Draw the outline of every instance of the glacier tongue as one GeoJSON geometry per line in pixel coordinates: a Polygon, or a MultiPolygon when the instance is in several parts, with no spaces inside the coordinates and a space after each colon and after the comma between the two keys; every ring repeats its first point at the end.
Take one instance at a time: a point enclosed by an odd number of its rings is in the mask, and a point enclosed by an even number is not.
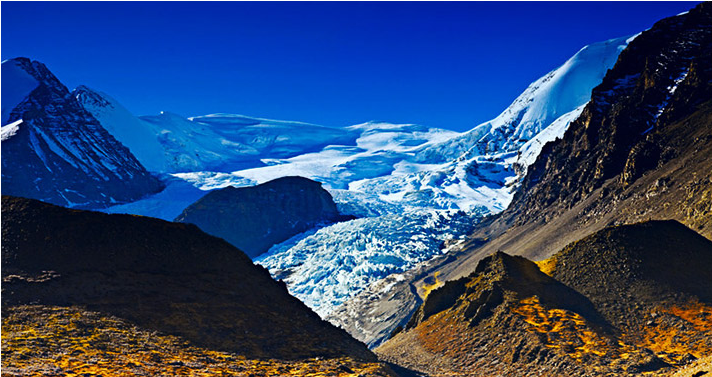
{"type": "MultiPolygon", "coordinates": [[[[631,39],[624,37],[586,46],[560,67],[534,82],[498,117],[467,132],[438,142],[431,136],[424,142],[394,144],[394,140],[407,139],[403,134],[391,134],[387,128],[400,129],[397,125],[378,125],[378,132],[367,130],[357,141],[358,151],[346,157],[335,150],[329,151],[331,160],[340,162],[327,167],[332,171],[325,175],[324,166],[305,170],[304,159],[315,164],[327,155],[298,156],[275,166],[234,172],[232,176],[259,180],[263,172],[271,170],[285,171],[294,166],[301,173],[318,175],[331,184],[335,199],[343,209],[370,216],[306,233],[273,248],[257,261],[287,283],[290,292],[325,317],[345,301],[370,285],[391,274],[404,271],[443,252],[443,240],[454,240],[470,231],[475,217],[504,210],[512,199],[513,190],[546,143],[562,136],[570,123],[578,117],[589,100],[592,89],[597,85],[631,39]],[[383,168],[384,172],[373,172],[373,163],[383,168]],[[408,152],[396,160],[389,159],[399,152],[408,152]],[[348,167],[335,176],[336,167],[348,167]],[[349,190],[337,190],[345,183],[349,190]],[[361,206],[354,204],[354,200],[367,204],[361,206]]],[[[423,131],[413,125],[410,136],[423,131]]]]}
{"type": "Polygon", "coordinates": [[[470,215],[458,210],[431,210],[427,211],[408,211],[404,213],[357,219],[336,224],[301,234],[281,244],[273,246],[268,252],[257,258],[255,262],[267,268],[275,278],[284,280],[291,294],[303,301],[323,318],[334,309],[369,285],[393,273],[402,272],[445,251],[446,241],[457,239],[471,230],[474,223],[470,215]]]}

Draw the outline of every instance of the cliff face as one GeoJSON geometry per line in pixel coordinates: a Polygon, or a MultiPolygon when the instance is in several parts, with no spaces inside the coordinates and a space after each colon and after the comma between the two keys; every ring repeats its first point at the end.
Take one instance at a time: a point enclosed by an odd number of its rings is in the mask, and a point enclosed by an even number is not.
{"type": "MultiPolygon", "coordinates": [[[[547,145],[527,176],[511,207],[518,213],[516,223],[523,223],[542,216],[543,209],[553,206],[559,207],[552,212],[557,213],[574,205],[610,179],[617,180],[616,189],[620,190],[628,186],[647,172],[658,168],[680,155],[680,145],[669,145],[675,131],[671,126],[693,114],[712,98],[712,5],[704,3],[686,14],[662,20],[636,38],[621,54],[617,63],[593,91],[591,101],[577,120],[573,122],[561,141],[547,145]]],[[[702,123],[697,127],[709,129],[709,124],[702,123]]],[[[691,138],[691,143],[700,141],[691,138]]]]}
{"type": "Polygon", "coordinates": [[[193,345],[207,349],[238,354],[244,357],[294,360],[317,357],[349,357],[365,361],[374,360],[373,355],[345,332],[323,321],[302,303],[288,294],[285,286],[273,280],[265,269],[255,265],[242,252],[220,239],[207,235],[190,224],[172,223],[150,218],[71,210],[31,200],[4,196],[2,200],[2,316],[26,316],[26,325],[37,325],[43,312],[55,310],[86,311],[131,322],[145,331],[155,331],[187,340],[193,345]]]}
{"type": "Polygon", "coordinates": [[[705,237],[712,238],[712,139],[712,6],[704,2],[688,13],[662,20],[632,41],[600,85],[593,90],[591,101],[561,139],[546,145],[537,160],[530,168],[510,207],[499,215],[489,219],[476,229],[454,263],[438,267],[448,279],[468,274],[482,257],[500,250],[537,259],[546,258],[567,244],[610,225],[631,223],[654,219],[675,219],[697,231],[705,237]]]}
{"type": "Polygon", "coordinates": [[[211,192],[184,210],[175,221],[195,224],[207,233],[224,239],[244,251],[249,256],[253,258],[265,252],[273,245],[284,241],[297,234],[319,225],[349,219],[340,215],[330,194],[322,188],[320,183],[302,177],[284,177],[257,186],[240,188],[229,187],[211,192]]]}
{"type": "Polygon", "coordinates": [[[83,108],[60,81],[41,63],[21,57],[3,62],[3,123],[2,148],[2,194],[33,198],[64,206],[89,208],[104,207],[112,204],[131,201],[161,190],[164,186],[144,168],[125,146],[120,143],[103,128],[100,123],[83,108]]]}

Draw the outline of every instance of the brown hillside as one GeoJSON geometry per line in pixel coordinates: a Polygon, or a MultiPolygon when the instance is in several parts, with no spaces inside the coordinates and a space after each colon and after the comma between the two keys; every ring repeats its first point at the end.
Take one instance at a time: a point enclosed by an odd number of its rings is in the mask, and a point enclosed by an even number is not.
{"type": "MultiPolygon", "coordinates": [[[[323,321],[302,303],[288,294],[286,288],[272,279],[266,270],[253,264],[242,252],[222,240],[205,234],[192,225],[167,222],[150,218],[71,210],[32,200],[2,196],[2,249],[3,373],[10,370],[29,373],[43,364],[42,358],[56,360],[45,367],[66,373],[93,361],[112,364],[113,356],[118,354],[146,373],[168,364],[162,361],[175,359],[201,363],[205,357],[232,365],[224,359],[238,355],[241,365],[264,360],[291,368],[320,366],[313,358],[334,359],[331,366],[338,367],[347,359],[359,368],[384,370],[362,363],[375,361],[373,354],[343,331],[323,321]],[[154,348],[159,354],[156,360],[150,358],[154,348]]],[[[103,365],[107,373],[117,369],[130,374],[130,364],[103,365]]]]}

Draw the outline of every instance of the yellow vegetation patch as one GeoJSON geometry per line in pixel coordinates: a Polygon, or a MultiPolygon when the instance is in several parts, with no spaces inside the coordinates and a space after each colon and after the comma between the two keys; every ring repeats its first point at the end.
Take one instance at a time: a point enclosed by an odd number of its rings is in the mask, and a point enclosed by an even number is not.
{"type": "Polygon", "coordinates": [[[93,312],[86,312],[79,308],[68,308],[37,306],[22,306],[8,309],[2,320],[2,376],[20,375],[25,376],[58,375],[71,376],[92,375],[113,376],[160,375],[183,376],[314,376],[386,376],[390,375],[380,363],[363,363],[346,358],[326,359],[312,359],[296,361],[270,360],[251,360],[239,355],[196,347],[180,338],[141,329],[123,320],[93,312]]]}
{"type": "Polygon", "coordinates": [[[432,291],[438,288],[443,285],[443,282],[439,280],[438,276],[440,273],[438,270],[433,276],[434,282],[431,284],[424,283],[420,288],[421,290],[421,297],[424,301],[432,291]]]}
{"type": "Polygon", "coordinates": [[[547,259],[540,261],[536,261],[535,263],[544,274],[551,276],[554,272],[556,268],[557,262],[557,260],[556,255],[553,256],[547,259]]]}
{"type": "Polygon", "coordinates": [[[534,296],[519,301],[512,311],[520,315],[529,326],[528,330],[546,335],[545,343],[547,348],[560,349],[569,356],[579,361],[587,354],[613,357],[618,356],[618,350],[609,343],[607,339],[594,332],[587,324],[585,319],[576,313],[560,309],[545,309],[539,301],[538,297],[534,296]]]}
{"type": "Polygon", "coordinates": [[[660,313],[651,325],[645,327],[642,345],[659,354],[665,361],[675,364],[679,362],[685,354],[691,354],[698,358],[712,355],[712,306],[694,301],[681,306],[673,306],[666,308],[658,308],[655,312],[660,313]],[[671,319],[668,315],[672,315],[671,319]]]}

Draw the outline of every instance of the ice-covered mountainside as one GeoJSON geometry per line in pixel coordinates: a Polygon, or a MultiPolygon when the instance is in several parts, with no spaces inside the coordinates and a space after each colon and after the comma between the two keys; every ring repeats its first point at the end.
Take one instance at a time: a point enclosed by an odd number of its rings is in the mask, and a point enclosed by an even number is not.
{"type": "MultiPolygon", "coordinates": [[[[333,128],[298,122],[279,121],[228,114],[217,114],[188,118],[166,112],[153,116],[135,117],[108,95],[81,86],[74,93],[78,100],[120,140],[134,150],[141,161],[153,171],[168,173],[205,191],[230,186],[249,186],[292,175],[307,177],[323,183],[329,191],[346,190],[351,182],[390,174],[399,169],[421,148],[448,140],[460,133],[420,125],[371,122],[343,128],[333,128]]],[[[113,211],[136,213],[171,220],[200,195],[169,178],[167,192],[156,197],[109,209],[113,211]],[[163,207],[156,206],[158,200],[167,204],[163,207]]],[[[339,195],[348,199],[349,206],[359,206],[356,202],[363,200],[388,206],[384,198],[371,197],[361,194],[357,199],[352,195],[339,195]]],[[[415,164],[409,168],[428,169],[431,165],[415,164]]]]}
{"type": "Polygon", "coordinates": [[[267,165],[263,160],[281,159],[321,150],[328,144],[351,144],[357,135],[344,129],[325,127],[306,123],[270,120],[231,114],[217,114],[188,118],[165,111],[158,115],[136,117],[129,112],[117,101],[105,94],[85,87],[79,87],[73,93],[89,113],[94,116],[121,142],[127,146],[149,170],[164,173],[176,173],[201,171],[226,172],[267,165]]]}
{"type": "MultiPolygon", "coordinates": [[[[113,129],[141,122],[155,133],[166,158],[158,163],[147,157],[143,163],[174,175],[204,190],[262,183],[284,176],[298,175],[322,182],[327,190],[347,190],[358,193],[372,201],[410,207],[497,212],[503,210],[511,200],[514,185],[536,157],[544,144],[562,135],[569,123],[579,115],[590,94],[631,38],[625,37],[586,46],[561,66],[533,83],[498,117],[462,134],[418,125],[371,122],[344,128],[330,128],[295,122],[284,122],[224,114],[185,118],[170,113],[117,122],[129,114],[106,95],[103,100],[85,101],[89,110],[113,129]]],[[[132,148],[148,143],[124,137],[122,141],[132,148]]]]}
{"type": "Polygon", "coordinates": [[[2,194],[38,199],[63,206],[94,208],[135,200],[164,188],[159,180],[152,176],[129,151],[101,126],[99,122],[80,105],[67,89],[42,63],[24,58],[17,58],[2,62],[2,194]]]}
{"type": "MultiPolygon", "coordinates": [[[[332,195],[342,213],[364,217],[306,233],[273,248],[259,260],[277,277],[284,279],[292,293],[324,315],[377,280],[391,273],[405,270],[442,252],[443,240],[456,240],[468,231],[477,216],[503,210],[511,199],[513,186],[526,167],[534,161],[544,144],[560,136],[580,113],[594,88],[631,38],[619,38],[585,47],[561,66],[530,85],[500,116],[464,134],[417,125],[370,122],[340,129],[310,128],[299,123],[270,121],[222,114],[187,119],[169,114],[140,119],[173,136],[175,141],[162,141],[165,153],[191,162],[197,151],[200,156],[232,161],[219,168],[190,169],[191,163],[182,164],[185,169],[172,175],[203,190],[263,183],[283,176],[298,175],[322,182],[332,195]],[[253,143],[252,166],[245,168],[233,164],[231,144],[238,155],[245,152],[245,146],[253,143]],[[293,135],[308,135],[308,142],[301,141],[293,135]],[[221,145],[200,146],[219,140],[221,145]]],[[[166,210],[156,214],[158,201],[148,199],[116,210],[167,216],[166,210]]],[[[168,211],[173,213],[198,192],[176,186],[177,199],[168,211]]],[[[172,200],[169,194],[159,200],[172,200]]]]}
{"type": "Polygon", "coordinates": [[[577,118],[590,98],[591,90],[600,83],[607,70],[614,65],[619,54],[634,37],[623,37],[586,46],[561,66],[533,83],[505,110],[497,118],[479,125],[468,132],[441,143],[421,149],[412,161],[440,165],[434,168],[409,172],[405,169],[377,179],[354,182],[349,189],[398,200],[404,204],[417,205],[428,203],[440,208],[453,208],[468,209],[484,206],[491,212],[498,212],[504,209],[512,199],[513,187],[524,174],[546,143],[562,136],[571,121],[577,118]]]}
{"type": "MultiPolygon", "coordinates": [[[[291,158],[265,158],[261,160],[266,166],[228,172],[214,172],[206,171],[175,174],[205,189],[221,188],[247,179],[257,183],[263,183],[283,176],[298,175],[322,182],[327,189],[347,189],[350,183],[358,180],[375,178],[391,174],[413,157],[422,146],[429,145],[444,141],[459,134],[452,131],[410,124],[394,124],[379,122],[371,122],[344,128],[350,138],[351,143],[330,144],[317,151],[303,153],[291,158]]],[[[415,168],[426,169],[431,165],[417,163],[415,168]]],[[[320,136],[312,134],[315,139],[320,136]]]]}
{"type": "Polygon", "coordinates": [[[463,235],[472,229],[473,221],[469,214],[458,210],[431,210],[410,212],[358,219],[334,224],[330,226],[304,233],[271,248],[268,252],[257,258],[255,262],[267,268],[275,278],[286,281],[290,293],[304,302],[323,317],[327,315],[346,300],[370,284],[393,273],[405,271],[417,263],[430,259],[435,254],[446,251],[444,244],[455,235],[463,235]]]}
{"type": "Polygon", "coordinates": [[[505,209],[513,196],[513,188],[546,143],[562,136],[569,123],[578,116],[589,99],[591,91],[600,81],[632,37],[624,37],[593,44],[583,48],[561,66],[534,82],[505,110],[497,118],[479,125],[462,135],[416,125],[398,125],[374,122],[348,127],[347,131],[354,135],[354,144],[334,144],[320,150],[283,159],[263,159],[265,166],[226,172],[205,171],[185,173],[178,176],[206,189],[224,187],[245,179],[259,183],[290,174],[300,175],[323,182],[328,189],[346,189],[376,198],[382,201],[410,207],[471,210],[497,212],[505,209]]]}
{"type": "Polygon", "coordinates": [[[635,36],[612,39],[592,44],[584,47],[562,65],[530,84],[524,92],[506,109],[496,118],[481,124],[464,134],[440,144],[425,149],[418,154],[418,160],[433,162],[447,162],[464,156],[468,157],[515,151],[546,128],[557,119],[590,101],[591,90],[600,83],[607,70],[613,67],[619,54],[635,36]]]}

